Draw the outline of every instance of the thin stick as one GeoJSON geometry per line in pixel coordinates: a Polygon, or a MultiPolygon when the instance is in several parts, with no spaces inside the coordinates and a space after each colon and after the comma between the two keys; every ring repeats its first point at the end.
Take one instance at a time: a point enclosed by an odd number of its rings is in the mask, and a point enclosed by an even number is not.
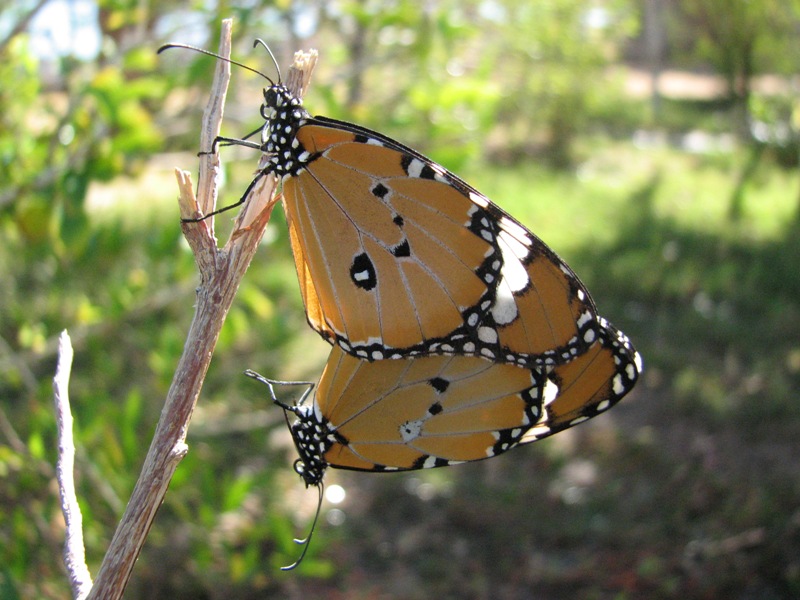
{"type": "MultiPolygon", "coordinates": [[[[213,218],[181,225],[184,234],[195,255],[202,282],[197,291],[195,315],[143,468],[121,521],[113,537],[90,594],[89,599],[115,600],[121,598],[141,549],[178,464],[188,450],[185,441],[190,420],[205,377],[218,336],[241,280],[253,257],[267,225],[275,200],[276,180],[272,177],[262,177],[246,199],[229,240],[223,249],[218,248],[213,232],[213,218]]],[[[188,171],[176,171],[179,186],[181,215],[191,217],[199,207],[205,212],[213,204],[217,194],[217,178],[201,168],[200,186],[195,197],[188,171]]],[[[203,127],[204,137],[218,131],[227,83],[224,70],[228,63],[220,60],[209,104],[204,115],[203,127]]],[[[230,56],[231,21],[226,19],[223,23],[219,54],[224,57],[230,56]]],[[[212,170],[216,167],[215,159],[203,155],[200,161],[212,170]]],[[[307,81],[309,73],[299,79],[307,81]]]]}
{"type": "Polygon", "coordinates": [[[82,526],[82,516],[77,499],[74,480],[74,470],[75,448],[73,438],[73,422],[69,401],[68,388],[73,357],[73,350],[69,335],[65,329],[59,338],[59,349],[56,373],[53,381],[55,409],[58,435],[58,454],[56,473],[61,500],[61,507],[65,522],[65,543],[63,556],[74,598],[81,600],[87,596],[92,586],[92,580],[86,562],[82,526]]]}

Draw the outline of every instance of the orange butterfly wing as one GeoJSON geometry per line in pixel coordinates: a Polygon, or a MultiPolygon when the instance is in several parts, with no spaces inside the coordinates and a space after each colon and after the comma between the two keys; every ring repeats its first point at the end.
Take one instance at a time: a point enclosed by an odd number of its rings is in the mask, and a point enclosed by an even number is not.
{"type": "Polygon", "coordinates": [[[618,402],[634,387],[642,370],[641,357],[624,334],[601,317],[599,323],[600,327],[598,339],[589,350],[569,363],[555,367],[548,373],[548,378],[555,386],[554,390],[547,389],[543,420],[529,431],[521,443],[531,442],[554,434],[578,424],[606,411],[618,402]]]}
{"type": "Polygon", "coordinates": [[[324,461],[334,467],[361,470],[404,470],[426,468],[482,459],[497,455],[513,447],[525,432],[540,419],[544,378],[540,372],[472,357],[454,356],[433,356],[370,362],[359,360],[334,347],[317,389],[316,407],[334,434],[333,441],[324,453],[324,461]]]}
{"type": "Polygon", "coordinates": [[[496,215],[499,230],[498,241],[503,259],[503,268],[493,304],[479,331],[479,336],[496,342],[496,356],[484,355],[495,360],[503,360],[529,366],[548,366],[567,362],[590,347],[596,338],[598,329],[596,308],[589,294],[575,273],[542,241],[513,218],[485,200],[496,215]]]}
{"type": "Polygon", "coordinates": [[[304,466],[300,471],[311,485],[319,482],[327,466],[357,470],[380,471],[407,470],[437,467],[493,457],[521,444],[529,443],[576,425],[603,412],[621,400],[634,386],[641,371],[641,359],[625,336],[602,318],[598,338],[589,350],[572,361],[545,371],[461,356],[427,356],[369,362],[358,359],[334,346],[319,383],[313,406],[293,409],[299,417],[292,429],[304,466]]]}
{"type": "Polygon", "coordinates": [[[427,343],[447,338],[471,317],[476,323],[488,308],[500,263],[489,222],[485,227],[478,223],[481,211],[453,187],[436,180],[410,180],[401,163],[401,155],[393,149],[353,141],[354,134],[340,129],[308,124],[300,129],[297,137],[308,151],[321,154],[296,176],[285,179],[283,194],[298,274],[310,324],[326,338],[344,344],[347,350],[369,359],[386,358],[394,350],[422,349],[427,343]],[[416,201],[416,196],[434,195],[435,206],[416,201]],[[379,176],[356,170],[357,164],[368,164],[379,176]]]}
{"type": "Polygon", "coordinates": [[[296,175],[284,178],[283,197],[298,276],[310,325],[329,341],[341,345],[348,353],[370,360],[433,353],[475,355],[529,367],[564,363],[590,346],[594,340],[596,311],[589,295],[578,278],[541,240],[456,176],[408,148],[377,133],[339,121],[317,118],[302,123],[295,136],[305,155],[305,165],[296,175]]]}

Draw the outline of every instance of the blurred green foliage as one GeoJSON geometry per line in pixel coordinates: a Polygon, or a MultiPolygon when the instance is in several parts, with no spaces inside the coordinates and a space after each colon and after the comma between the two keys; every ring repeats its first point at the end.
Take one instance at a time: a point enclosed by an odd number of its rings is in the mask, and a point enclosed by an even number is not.
{"type": "MultiPolygon", "coordinates": [[[[623,51],[641,31],[640,2],[392,1],[227,3],[217,8],[104,0],[95,5],[102,50],[92,61],[63,55],[39,58],[26,20],[35,3],[0,9],[0,344],[0,598],[62,598],[69,592],[60,559],[63,530],[54,480],[55,432],[50,386],[58,332],[68,327],[76,347],[71,390],[78,448],[77,475],[90,569],[95,573],[141,465],[193,313],[196,268],[179,231],[171,167],[192,168],[213,59],[175,51],[158,60],[154,49],[168,40],[214,47],[221,17],[235,15],[235,57],[274,76],[271,64],[249,40],[266,38],[284,69],[293,50],[314,45],[323,54],[307,103],[312,112],[365,124],[423,151],[476,184],[560,251],[591,288],[602,311],[631,336],[645,357],[648,372],[637,393],[602,421],[488,463],[403,477],[331,473],[330,481],[348,485],[347,521],[339,528],[321,522],[303,569],[287,575],[277,568],[293,561],[316,504],[289,466],[294,454],[282,416],[241,372],[246,367],[286,379],[315,379],[328,350],[305,326],[282,215],[277,213],[224,326],[189,436],[190,453],[179,467],[136,568],[127,597],[168,598],[375,596],[517,597],[536,588],[539,597],[602,597],[715,598],[748,586],[754,597],[795,598],[800,592],[797,470],[786,457],[796,456],[800,367],[798,120],[797,102],[790,93],[751,93],[746,104],[755,145],[727,144],[735,111],[728,99],[665,99],[658,109],[624,91],[623,51]],[[767,538],[737,547],[740,532],[762,532],[767,538]]],[[[685,8],[666,15],[672,54],[693,67],[717,55],[712,24],[685,8]]],[[[257,128],[261,80],[235,69],[223,134],[239,135],[257,128]]],[[[755,18],[758,57],[751,74],[797,72],[797,56],[789,41],[755,18]]],[[[228,149],[226,202],[235,200],[251,178],[256,156],[228,149]]],[[[786,3],[787,26],[797,27],[796,3],[786,3]]]]}

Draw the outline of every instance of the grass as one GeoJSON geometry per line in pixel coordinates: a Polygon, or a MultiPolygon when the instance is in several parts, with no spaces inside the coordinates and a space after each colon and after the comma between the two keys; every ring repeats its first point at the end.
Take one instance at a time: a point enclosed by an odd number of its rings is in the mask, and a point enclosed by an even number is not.
{"type": "Polygon", "coordinates": [[[592,157],[577,166],[575,173],[555,172],[533,165],[515,169],[479,171],[468,180],[504,208],[521,220],[556,249],[583,246],[587,239],[592,243],[605,244],[621,232],[619,226],[633,211],[650,210],[654,218],[672,221],[679,228],[704,234],[738,237],[745,235],[753,241],[780,238],[798,210],[800,188],[797,173],[779,169],[766,162],[744,185],[748,200],[737,228],[728,218],[739,175],[748,156],[744,150],[733,155],[700,156],[663,148],[643,151],[628,143],[606,142],[592,147],[592,157]],[[635,193],[656,186],[651,197],[636,199],[635,193]],[[646,208],[640,204],[645,200],[650,203],[646,208]]]}

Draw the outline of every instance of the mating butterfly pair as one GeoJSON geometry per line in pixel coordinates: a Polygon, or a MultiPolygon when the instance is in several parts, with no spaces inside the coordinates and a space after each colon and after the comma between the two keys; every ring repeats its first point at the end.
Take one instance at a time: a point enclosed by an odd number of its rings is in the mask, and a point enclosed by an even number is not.
{"type": "MultiPolygon", "coordinates": [[[[299,417],[290,428],[300,456],[294,467],[308,485],[320,485],[326,466],[371,471],[406,470],[435,467],[490,457],[580,423],[611,407],[633,388],[641,370],[641,360],[626,336],[598,315],[590,295],[573,271],[533,233],[452,173],[413,150],[374,131],[338,120],[309,116],[296,96],[280,83],[264,88],[262,142],[217,138],[218,143],[243,145],[261,150],[267,161],[248,190],[263,176],[279,177],[293,252],[308,323],[334,346],[310,406],[303,403],[315,386],[310,383],[299,404],[281,407],[299,417]]],[[[274,382],[247,371],[271,387],[274,382]]]]}
{"type": "Polygon", "coordinates": [[[334,345],[312,403],[284,406],[299,417],[291,429],[300,457],[295,468],[309,485],[319,484],[327,466],[374,471],[421,469],[486,458],[577,424],[611,407],[634,386],[642,365],[628,338],[597,314],[590,295],[573,271],[540,239],[461,179],[413,150],[378,133],[346,122],[311,116],[284,86],[274,85],[264,90],[261,150],[270,158],[258,177],[272,174],[281,179],[291,243],[309,325],[334,345]]]}

